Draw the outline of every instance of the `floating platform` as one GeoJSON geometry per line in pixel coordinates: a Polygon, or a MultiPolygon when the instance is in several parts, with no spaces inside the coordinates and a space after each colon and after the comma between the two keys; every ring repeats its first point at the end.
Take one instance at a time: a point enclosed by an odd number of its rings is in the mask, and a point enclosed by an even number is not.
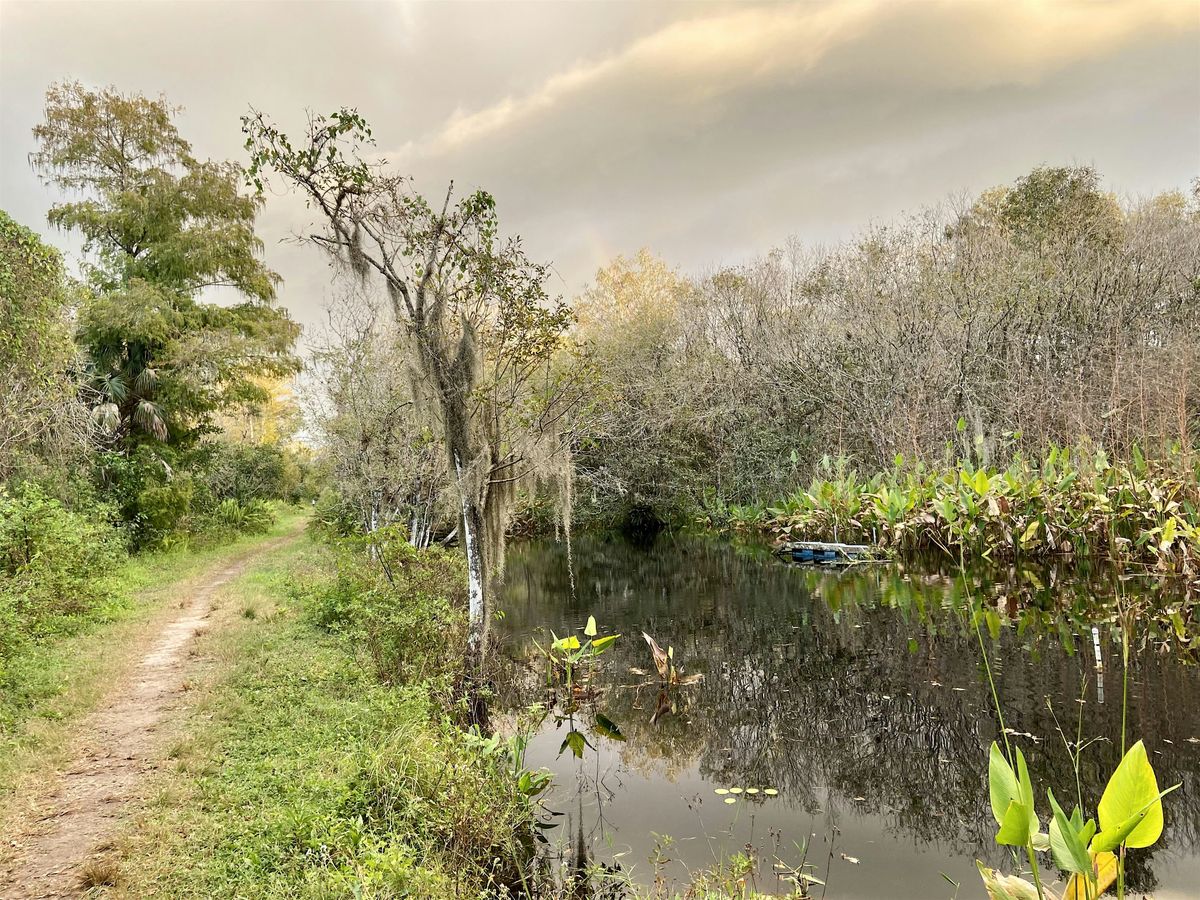
{"type": "Polygon", "coordinates": [[[783,543],[773,550],[778,555],[795,563],[827,565],[843,565],[860,562],[867,562],[880,559],[881,555],[878,548],[868,545],[863,545],[809,541],[783,543]]]}

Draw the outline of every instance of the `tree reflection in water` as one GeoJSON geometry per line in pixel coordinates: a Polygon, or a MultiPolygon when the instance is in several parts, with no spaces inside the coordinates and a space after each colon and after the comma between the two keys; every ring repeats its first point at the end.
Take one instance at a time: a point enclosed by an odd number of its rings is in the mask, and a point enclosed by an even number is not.
{"type": "MultiPolygon", "coordinates": [[[[602,659],[596,681],[606,683],[602,706],[627,739],[600,749],[591,778],[546,758],[559,776],[549,803],[575,805],[570,842],[576,863],[589,855],[611,863],[618,840],[644,868],[655,836],[603,820],[605,790],[620,798],[624,773],[636,777],[641,806],[680,798],[678,783],[775,788],[781,796],[738,799],[747,821],[760,809],[783,833],[784,845],[807,838],[814,818],[836,824],[850,817],[874,817],[884,840],[937,852],[929,856],[1002,863],[987,797],[986,748],[999,734],[975,633],[965,612],[982,604],[988,628],[984,633],[1006,721],[1029,760],[1035,786],[1071,796],[1076,780],[1055,719],[1072,739],[1082,697],[1084,735],[1107,738],[1084,753],[1081,775],[1085,802],[1091,809],[1120,755],[1121,661],[1108,602],[1119,593],[1139,597],[1165,588],[1150,582],[1065,578],[1052,571],[1003,571],[956,576],[930,568],[860,567],[846,571],[803,569],[778,564],[761,548],[739,548],[706,539],[664,536],[649,549],[635,549],[614,536],[581,535],[573,541],[577,590],[572,594],[563,546],[546,540],[513,547],[502,604],[512,670],[501,679],[509,706],[525,706],[545,688],[544,672],[531,661],[531,639],[540,628],[577,629],[590,613],[613,630],[635,637],[643,630],[672,645],[683,674],[704,674],[701,682],[663,692],[643,642],[622,639],[602,659]],[[1098,623],[1104,667],[1097,669],[1092,648],[1091,623],[1098,623]],[[586,813],[579,797],[594,794],[586,813]]],[[[1162,784],[1184,783],[1168,804],[1164,839],[1151,851],[1131,856],[1130,886],[1145,891],[1159,883],[1159,858],[1200,858],[1200,704],[1196,704],[1197,670],[1173,651],[1170,636],[1147,630],[1130,671],[1129,734],[1146,740],[1162,784]]],[[[682,835],[678,818],[652,830],[713,845],[709,852],[738,852],[743,834],[732,826],[726,836],[702,821],[713,817],[710,788],[682,835]]],[[[943,885],[937,869],[905,875],[943,885]]],[[[654,821],[651,808],[638,822],[654,821]]]]}

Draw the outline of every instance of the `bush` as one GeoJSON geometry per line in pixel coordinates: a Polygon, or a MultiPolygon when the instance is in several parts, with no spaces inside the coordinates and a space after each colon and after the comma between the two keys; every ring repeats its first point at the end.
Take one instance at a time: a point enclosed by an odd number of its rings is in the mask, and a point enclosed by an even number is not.
{"type": "Polygon", "coordinates": [[[311,620],[325,629],[347,634],[369,659],[377,679],[389,684],[402,684],[427,679],[436,691],[448,691],[461,669],[467,633],[467,586],[465,565],[460,555],[435,547],[420,551],[410,547],[401,528],[391,527],[367,536],[337,540],[337,573],[327,582],[306,586],[303,598],[311,620]]]}
{"type": "Polygon", "coordinates": [[[267,532],[274,523],[275,515],[269,504],[262,499],[252,499],[240,502],[232,497],[222,501],[217,507],[214,518],[220,525],[237,532],[253,534],[261,534],[267,532]]]}
{"type": "MultiPolygon", "coordinates": [[[[471,861],[472,874],[484,883],[510,885],[519,882],[522,868],[533,853],[529,800],[517,788],[511,761],[505,752],[486,753],[459,728],[430,710],[424,722],[397,729],[376,747],[362,754],[342,816],[351,821],[362,821],[369,830],[382,834],[405,835],[405,843],[421,850],[421,857],[471,861]]],[[[410,690],[403,694],[410,703],[417,701],[418,691],[410,690]]]]}
{"type": "Polygon", "coordinates": [[[14,494],[0,489],[0,677],[14,654],[25,645],[57,631],[69,630],[71,622],[86,615],[91,609],[108,597],[104,577],[125,554],[123,537],[113,525],[111,511],[101,506],[79,511],[70,510],[34,483],[25,483],[14,494]]]}
{"type": "Polygon", "coordinates": [[[291,481],[296,477],[291,473],[283,450],[273,445],[218,443],[206,445],[203,449],[208,458],[202,465],[203,479],[216,500],[234,499],[243,505],[257,499],[285,499],[292,489],[291,481]]]}
{"type": "Polygon", "coordinates": [[[113,505],[122,521],[127,524],[132,548],[161,547],[171,535],[188,530],[198,486],[185,469],[178,453],[166,447],[153,448],[144,444],[128,454],[109,452],[98,454],[96,476],[100,495],[113,505]]]}

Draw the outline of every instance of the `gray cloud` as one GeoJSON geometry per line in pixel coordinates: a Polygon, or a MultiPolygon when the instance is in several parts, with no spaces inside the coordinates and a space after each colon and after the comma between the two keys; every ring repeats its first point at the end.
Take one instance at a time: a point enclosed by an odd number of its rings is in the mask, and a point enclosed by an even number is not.
{"type": "MultiPolygon", "coordinates": [[[[816,242],[845,238],[867,221],[884,219],[959,191],[975,191],[1013,178],[1039,163],[1094,163],[1114,187],[1139,194],[1183,186],[1200,171],[1200,4],[1151,0],[1030,2],[624,3],[24,3],[5,0],[0,6],[0,200],[15,217],[38,229],[54,196],[32,176],[25,161],[46,84],[64,77],[168,96],[186,108],[179,125],[201,154],[236,159],[241,151],[237,119],[250,103],[297,129],[306,110],[356,105],[373,123],[382,148],[432,193],[452,177],[461,187],[484,186],[496,194],[505,226],[523,234],[532,254],[555,261],[563,293],[576,292],[609,256],[647,246],[689,270],[741,259],[795,234],[816,242]]],[[[305,324],[318,323],[329,271],[314,250],[278,242],[305,222],[305,211],[292,197],[271,197],[261,223],[270,261],[286,278],[283,300],[305,324]]]]}

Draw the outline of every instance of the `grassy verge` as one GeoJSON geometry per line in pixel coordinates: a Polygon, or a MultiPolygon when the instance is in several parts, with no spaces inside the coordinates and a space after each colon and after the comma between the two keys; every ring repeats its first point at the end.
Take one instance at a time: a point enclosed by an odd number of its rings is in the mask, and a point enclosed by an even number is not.
{"type": "Polygon", "coordinates": [[[178,550],[137,556],[121,563],[106,580],[104,602],[89,611],[87,618],[77,622],[72,633],[32,645],[8,661],[0,691],[0,822],[4,822],[3,806],[22,781],[34,778],[65,763],[73,722],[96,706],[137,650],[175,610],[174,600],[188,595],[219,561],[237,556],[261,542],[296,529],[304,514],[288,509],[268,534],[238,538],[230,543],[198,550],[178,550]]]}
{"type": "Polygon", "coordinates": [[[151,784],[151,801],[122,845],[118,897],[476,897],[515,879],[528,855],[532,805],[520,792],[510,756],[467,734],[451,721],[438,661],[458,629],[431,631],[415,625],[448,614],[445,598],[427,590],[440,574],[457,571],[447,558],[410,556],[393,570],[395,584],[379,581],[361,554],[351,555],[336,582],[327,577],[333,550],[303,541],[281,549],[218,595],[214,626],[200,639],[199,656],[212,661],[194,682],[195,700],[169,754],[171,761],[151,784]],[[370,635],[385,628],[404,663],[380,665],[392,659],[370,635]]]}

